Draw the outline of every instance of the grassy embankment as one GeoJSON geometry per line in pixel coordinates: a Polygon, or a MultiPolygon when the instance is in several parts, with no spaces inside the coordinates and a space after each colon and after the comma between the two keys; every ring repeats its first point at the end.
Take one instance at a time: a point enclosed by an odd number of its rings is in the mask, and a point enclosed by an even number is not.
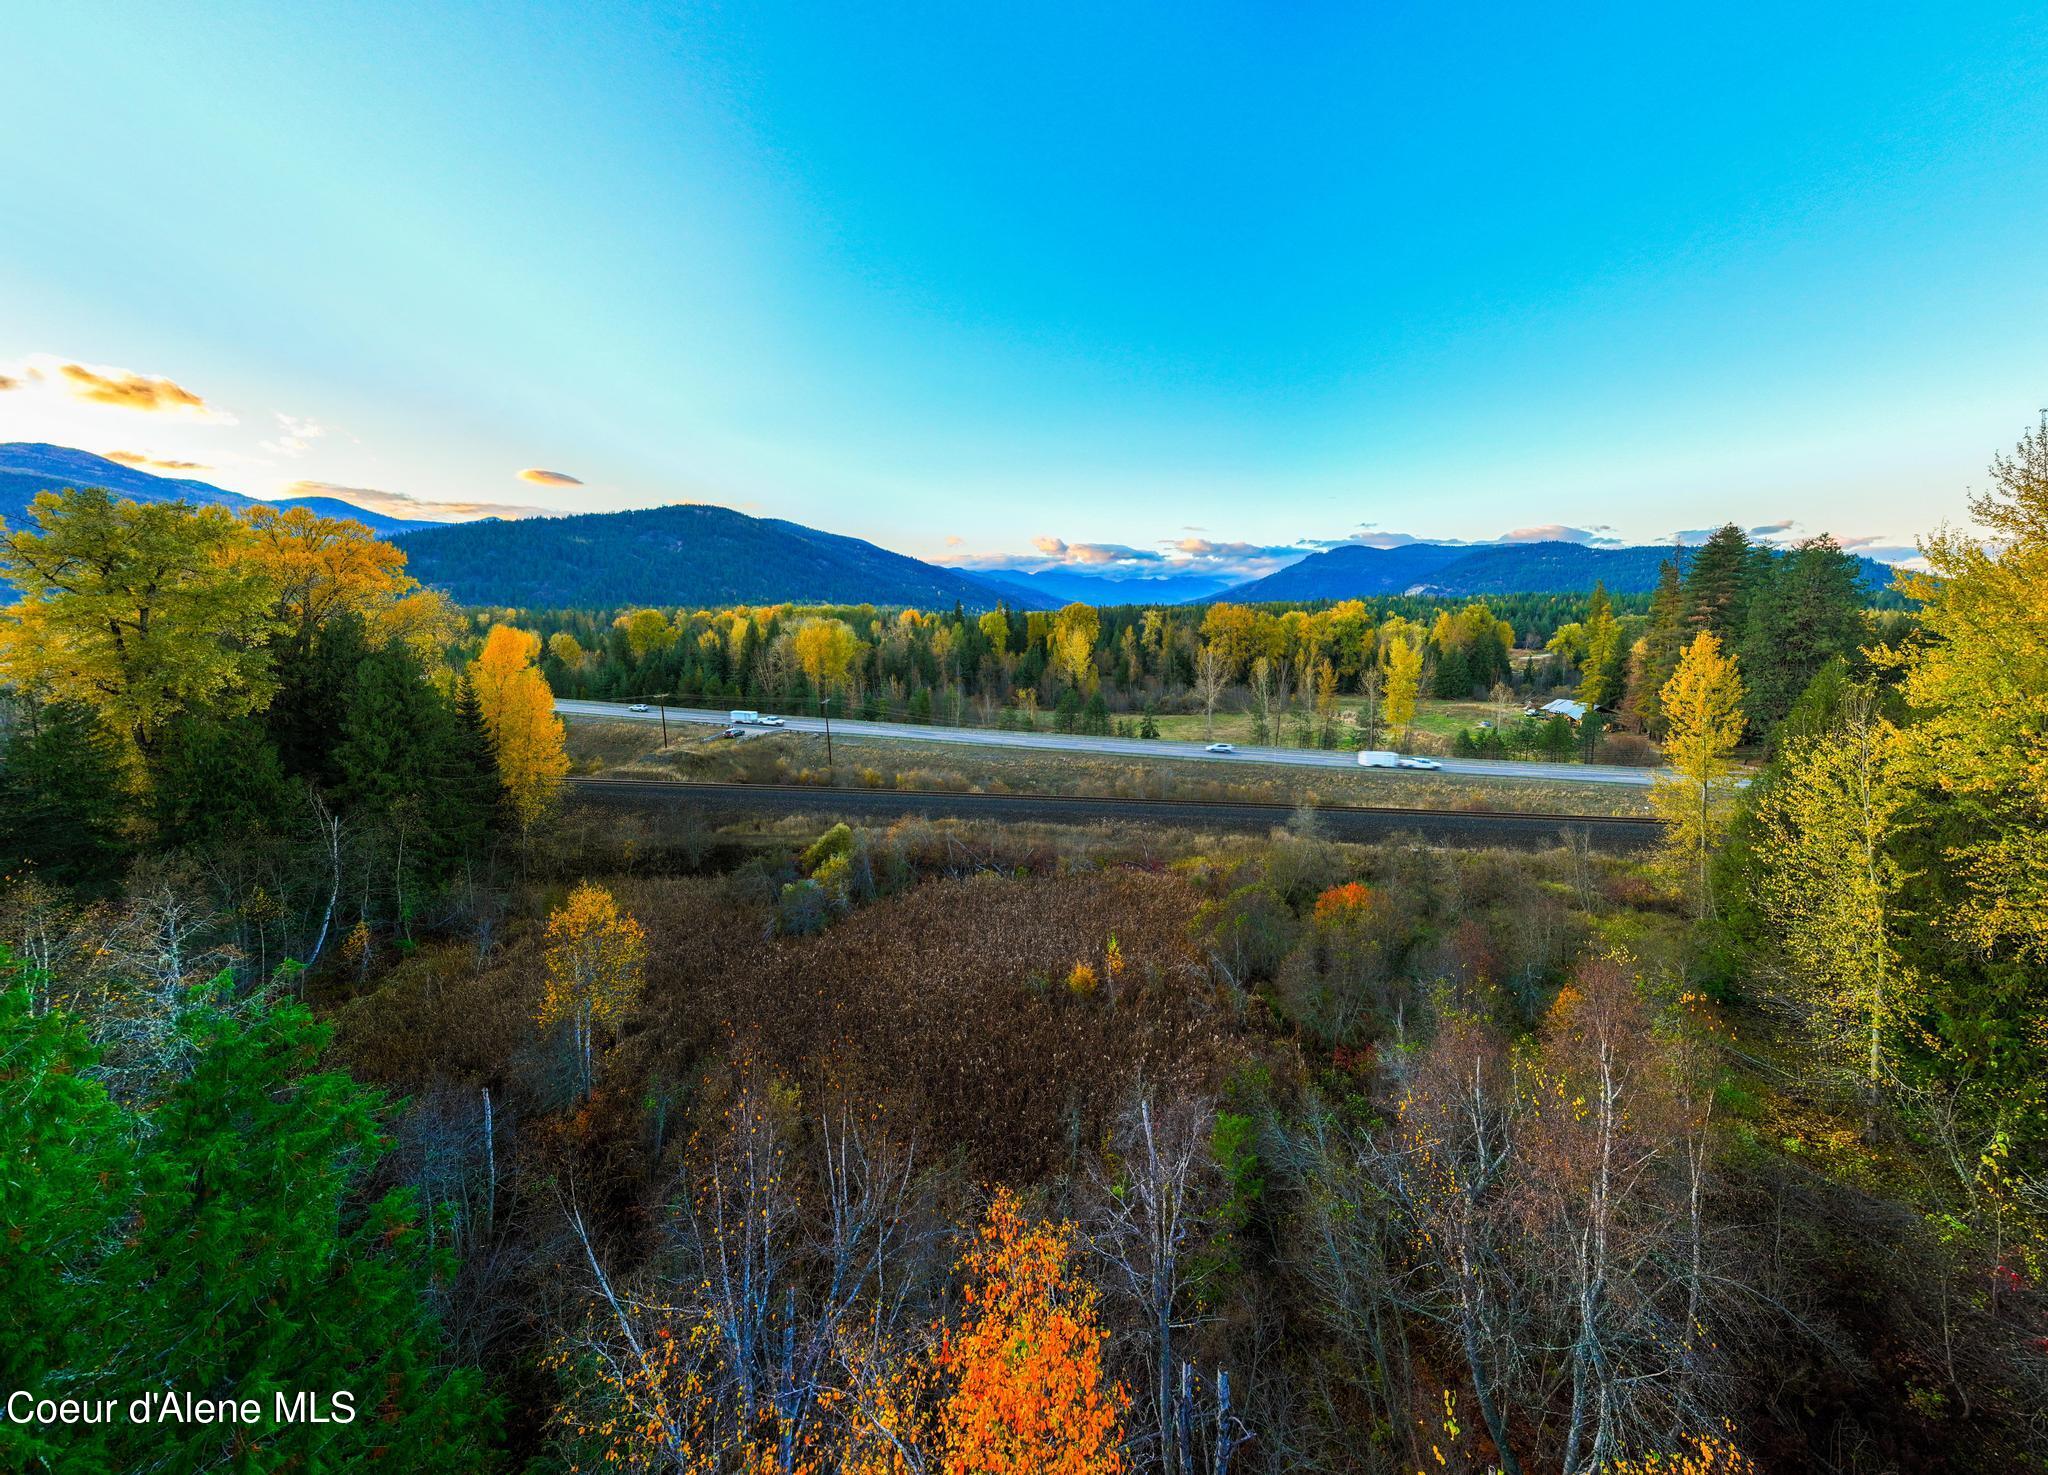
{"type": "Polygon", "coordinates": [[[1246,761],[1227,767],[1173,758],[1146,758],[835,736],[829,772],[822,735],[791,731],[727,741],[707,727],[671,727],[671,744],[664,752],[659,729],[652,724],[574,720],[567,724],[574,772],[590,775],[969,792],[1380,806],[1610,815],[1648,814],[1648,789],[1629,786],[1375,770],[1353,767],[1297,768],[1246,761]]]}

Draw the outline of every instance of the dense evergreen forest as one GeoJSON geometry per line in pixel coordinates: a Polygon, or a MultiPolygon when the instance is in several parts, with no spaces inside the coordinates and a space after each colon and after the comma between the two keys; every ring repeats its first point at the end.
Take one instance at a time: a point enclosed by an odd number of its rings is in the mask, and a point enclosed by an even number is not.
{"type": "Polygon", "coordinates": [[[0,1468],[40,1472],[332,1471],[1022,1473],[2012,1471],[2048,1467],[2048,420],[1994,462],[1972,536],[1933,533],[1906,613],[1871,613],[1825,539],[1768,560],[1727,528],[1648,597],[989,614],[842,608],[464,614],[414,584],[394,547],[313,512],[138,505],[89,488],[42,496],[0,545],[17,601],[0,614],[0,1386],[31,1395],[0,1423],[0,1468]],[[1419,697],[1571,689],[1662,750],[1663,845],[1648,857],[1332,844],[1308,807],[1270,836],[830,819],[622,821],[577,807],[550,689],[601,696],[677,694],[1044,723],[1252,709],[1274,736],[1319,732],[1326,703],[1398,732],[1419,697]],[[257,1404],[227,1421],[61,1423],[36,1405],[165,1392],[257,1404]],[[349,1422],[282,1421],[274,1397],[304,1390],[349,1422]]]}

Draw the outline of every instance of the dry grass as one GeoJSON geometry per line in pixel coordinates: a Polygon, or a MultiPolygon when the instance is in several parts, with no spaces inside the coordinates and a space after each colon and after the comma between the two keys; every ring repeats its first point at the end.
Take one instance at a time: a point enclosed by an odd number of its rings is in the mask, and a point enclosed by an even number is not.
{"type": "Polygon", "coordinates": [[[827,771],[823,738],[818,734],[786,732],[734,741],[716,737],[709,728],[692,727],[663,751],[658,730],[646,724],[569,722],[570,748],[578,772],[717,781],[1075,796],[1429,807],[1473,811],[1510,811],[1630,816],[1650,814],[1647,790],[1630,786],[1361,769],[1355,766],[1305,769],[1242,760],[1226,769],[1168,757],[1159,759],[834,736],[834,765],[827,771]]]}

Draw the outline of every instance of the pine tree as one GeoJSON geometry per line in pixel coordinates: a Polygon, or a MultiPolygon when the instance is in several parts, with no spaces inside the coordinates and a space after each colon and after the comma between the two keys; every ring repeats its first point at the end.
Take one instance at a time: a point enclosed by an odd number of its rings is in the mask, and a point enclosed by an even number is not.
{"type": "Polygon", "coordinates": [[[1756,571],[1749,539],[1739,527],[1729,523],[1716,531],[1693,555],[1685,579],[1688,641],[1701,632],[1713,633],[1723,651],[1733,651],[1745,632],[1752,579],[1756,571]]]}
{"type": "Polygon", "coordinates": [[[405,832],[398,852],[404,871],[399,884],[403,890],[409,881],[438,882],[461,857],[479,847],[488,811],[478,805],[475,785],[469,779],[475,754],[463,751],[464,739],[449,701],[427,681],[416,655],[405,644],[393,640],[364,657],[352,682],[333,759],[338,775],[337,798],[345,809],[374,827],[405,832]]]}
{"type": "Polygon", "coordinates": [[[128,857],[129,781],[118,742],[105,732],[88,709],[74,704],[54,704],[24,718],[10,731],[0,757],[0,877],[16,876],[27,866],[55,885],[104,892],[117,882],[128,857]]]}
{"type": "Polygon", "coordinates": [[[1660,566],[1658,583],[1652,597],[1648,625],[1642,641],[1642,662],[1631,689],[1630,704],[1632,715],[1652,737],[1662,737],[1666,726],[1661,708],[1661,690],[1676,668],[1687,639],[1687,603],[1676,562],[1668,559],[1660,566]]]}
{"type": "Polygon", "coordinates": [[[165,724],[151,758],[150,808],[160,847],[207,846],[260,834],[273,828],[289,806],[289,788],[265,727],[257,718],[244,716],[210,717],[186,714],[165,724]]]}
{"type": "MultiPolygon", "coordinates": [[[[10,1386],[137,1392],[179,1389],[214,1398],[258,1401],[261,1425],[119,1421],[64,1431],[55,1471],[289,1469],[333,1474],[385,1464],[395,1469],[480,1470],[495,1417],[475,1371],[448,1367],[432,1307],[432,1282],[448,1270],[407,1190],[363,1200],[385,1148],[377,1096],[318,1065],[329,1035],[301,1005],[246,1004],[231,1012],[202,999],[180,1025],[190,1066],[156,1103],[118,1104],[90,1074],[91,1056],[62,1012],[37,1015],[19,986],[0,995],[0,1076],[0,1205],[11,1232],[0,1236],[0,1369],[10,1386]],[[275,1423],[275,1395],[350,1393],[357,1416],[349,1423],[275,1423]]],[[[35,1468],[19,1455],[34,1432],[0,1422],[0,1465],[35,1468]]]]}
{"type": "Polygon", "coordinates": [[[1866,631],[1860,611],[1866,599],[1855,560],[1826,535],[1805,541],[1783,558],[1774,559],[1752,595],[1741,652],[1749,722],[1759,733],[1767,733],[1782,720],[1817,672],[1832,659],[1854,657],[1866,631]]]}
{"type": "MultiPolygon", "coordinates": [[[[0,1164],[0,1300],[0,1388],[43,1390],[98,1379],[109,1348],[121,1345],[137,1270],[120,1239],[135,1193],[132,1144],[125,1115],[89,1072],[96,1057],[77,1023],[59,1011],[37,1011],[25,979],[0,949],[0,1164]]],[[[80,1452],[75,1430],[0,1419],[0,1469],[89,1470],[93,1456],[80,1452]]]]}
{"type": "Polygon", "coordinates": [[[309,780],[324,790],[334,788],[341,780],[334,761],[334,748],[342,730],[347,700],[370,648],[363,618],[349,611],[323,623],[308,650],[287,648],[277,653],[277,693],[266,716],[285,773],[309,780]]]}

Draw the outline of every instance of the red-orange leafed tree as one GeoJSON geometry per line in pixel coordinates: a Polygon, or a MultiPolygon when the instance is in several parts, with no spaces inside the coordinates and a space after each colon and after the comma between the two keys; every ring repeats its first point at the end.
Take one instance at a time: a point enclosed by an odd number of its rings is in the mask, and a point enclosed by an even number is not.
{"type": "Polygon", "coordinates": [[[950,1386],[941,1417],[947,1475],[1120,1475],[1127,1467],[1121,1448],[1127,1392],[1104,1378],[1105,1334],[1097,1316],[1096,1295],[1072,1267],[1073,1226],[1027,1220],[1012,1192],[999,1192],[976,1241],[961,1260],[967,1284],[964,1324],[941,1343],[940,1367],[950,1386]]]}

